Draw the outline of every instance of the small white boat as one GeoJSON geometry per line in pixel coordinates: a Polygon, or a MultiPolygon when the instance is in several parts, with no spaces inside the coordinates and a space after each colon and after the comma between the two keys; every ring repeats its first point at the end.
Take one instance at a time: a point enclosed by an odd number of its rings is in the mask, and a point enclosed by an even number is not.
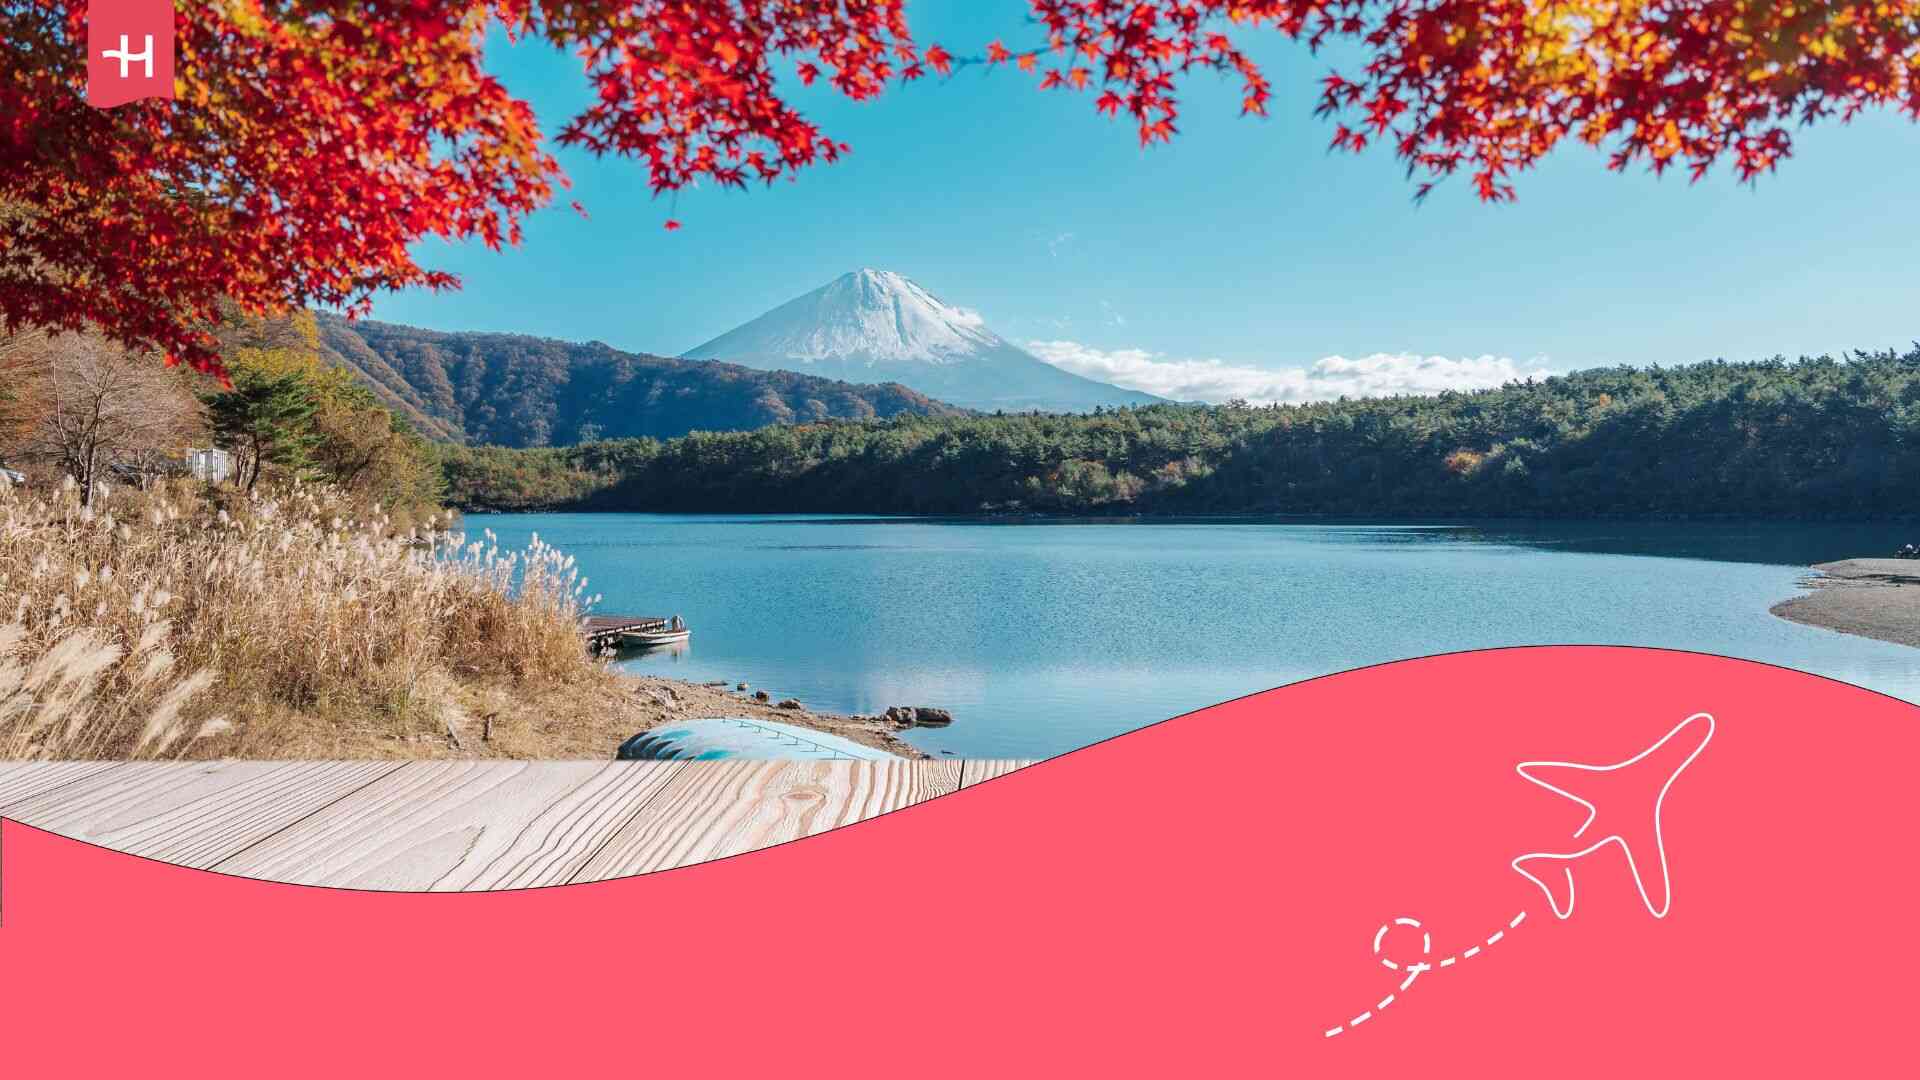
{"type": "Polygon", "coordinates": [[[636,648],[649,648],[686,642],[690,637],[690,630],[681,616],[676,615],[659,626],[633,629],[622,632],[620,636],[623,645],[636,648]]]}
{"type": "Polygon", "coordinates": [[[620,746],[616,756],[622,760],[898,760],[897,755],[857,743],[845,737],[778,722],[739,717],[671,721],[635,736],[620,746]]]}

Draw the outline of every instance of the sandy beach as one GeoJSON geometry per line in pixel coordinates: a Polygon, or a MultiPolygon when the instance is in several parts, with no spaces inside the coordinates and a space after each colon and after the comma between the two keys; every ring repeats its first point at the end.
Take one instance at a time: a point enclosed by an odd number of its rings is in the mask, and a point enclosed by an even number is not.
{"type": "Polygon", "coordinates": [[[1770,608],[1773,614],[1797,622],[1884,641],[1920,647],[1920,560],[1861,558],[1813,565],[1816,575],[1807,581],[1810,593],[1783,601],[1770,608]]]}

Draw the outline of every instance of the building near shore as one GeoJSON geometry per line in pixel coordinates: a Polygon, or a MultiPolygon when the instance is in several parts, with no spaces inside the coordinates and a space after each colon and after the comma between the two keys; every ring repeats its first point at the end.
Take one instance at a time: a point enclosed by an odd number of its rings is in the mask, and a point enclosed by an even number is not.
{"type": "Polygon", "coordinates": [[[189,473],[198,479],[212,483],[222,483],[232,478],[234,471],[233,457],[228,451],[216,448],[197,449],[192,447],[186,451],[186,463],[189,473]]]}

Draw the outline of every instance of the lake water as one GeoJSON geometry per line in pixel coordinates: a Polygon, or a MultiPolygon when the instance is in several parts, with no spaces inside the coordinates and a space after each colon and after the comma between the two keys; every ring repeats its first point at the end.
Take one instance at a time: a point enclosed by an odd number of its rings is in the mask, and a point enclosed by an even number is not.
{"type": "Polygon", "coordinates": [[[832,713],[876,713],[895,703],[950,708],[955,724],[911,733],[913,743],[934,754],[1011,758],[1049,756],[1222,700],[1357,666],[1454,650],[1520,644],[1604,643],[1684,648],[1792,666],[1920,702],[1920,651],[1794,624],[1768,614],[1769,605],[1796,593],[1808,563],[1889,552],[1916,530],[1898,525],[1707,525],[1611,522],[1378,525],[1274,521],[993,523],[967,520],[612,514],[474,515],[465,520],[470,534],[492,527],[505,547],[523,547],[533,533],[577,558],[607,614],[684,615],[694,632],[689,648],[626,661],[632,669],[696,681],[739,681],[832,713]]]}

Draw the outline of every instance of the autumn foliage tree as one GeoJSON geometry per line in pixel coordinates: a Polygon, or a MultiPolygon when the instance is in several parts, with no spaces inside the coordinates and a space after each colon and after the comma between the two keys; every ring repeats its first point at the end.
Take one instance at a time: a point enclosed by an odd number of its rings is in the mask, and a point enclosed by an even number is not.
{"type": "Polygon", "coordinates": [[[136,476],[151,475],[205,434],[204,417],[191,389],[191,372],[169,370],[147,355],[128,350],[95,334],[61,335],[38,350],[23,380],[39,398],[39,413],[22,446],[24,456],[58,468],[78,484],[82,504],[91,505],[102,482],[119,467],[136,476]]]}
{"type": "Polygon", "coordinates": [[[1144,144],[1174,138],[1185,80],[1222,72],[1239,83],[1242,112],[1266,114],[1273,88],[1246,50],[1253,31],[1270,31],[1315,47],[1338,41],[1360,56],[1357,69],[1327,73],[1314,108],[1330,118],[1332,145],[1351,152],[1385,142],[1426,190],[1462,170],[1483,200],[1511,200],[1515,178],[1568,138],[1606,150],[1610,167],[1683,165],[1697,177],[1724,160],[1744,180],[1772,170],[1791,150],[1791,126],[1886,105],[1920,118],[1920,2],[1908,0],[1028,0],[1033,21],[957,52],[913,39],[903,0],[226,0],[177,6],[176,102],[144,101],[103,112],[83,104],[85,2],[0,0],[0,315],[11,328],[77,329],[91,323],[119,342],[217,371],[219,357],[207,332],[224,297],[259,315],[316,303],[363,311],[380,289],[455,287],[453,276],[418,264],[413,245],[424,236],[514,243],[529,212],[549,203],[565,180],[531,108],[486,72],[482,47],[491,26],[580,55],[594,102],[558,126],[556,142],[638,161],[656,192],[780,179],[850,149],[804,117],[789,99],[795,86],[823,82],[852,99],[968,65],[1009,65],[1031,74],[1041,89],[1086,92],[1099,113],[1127,118],[1144,144]]]}
{"type": "Polygon", "coordinates": [[[35,330],[18,333],[0,333],[0,465],[4,465],[12,455],[22,450],[22,441],[30,434],[44,410],[43,381],[38,377],[42,367],[42,356],[47,346],[46,335],[35,330]]]}
{"type": "Polygon", "coordinates": [[[228,386],[208,386],[203,394],[216,442],[237,456],[237,483],[251,490],[258,484],[267,465],[288,476],[309,475],[326,481],[367,517],[383,516],[401,529],[438,511],[442,474],[429,445],[347,370],[322,360],[317,323],[311,311],[279,318],[264,319],[231,312],[218,331],[221,363],[230,375],[228,386]]]}

